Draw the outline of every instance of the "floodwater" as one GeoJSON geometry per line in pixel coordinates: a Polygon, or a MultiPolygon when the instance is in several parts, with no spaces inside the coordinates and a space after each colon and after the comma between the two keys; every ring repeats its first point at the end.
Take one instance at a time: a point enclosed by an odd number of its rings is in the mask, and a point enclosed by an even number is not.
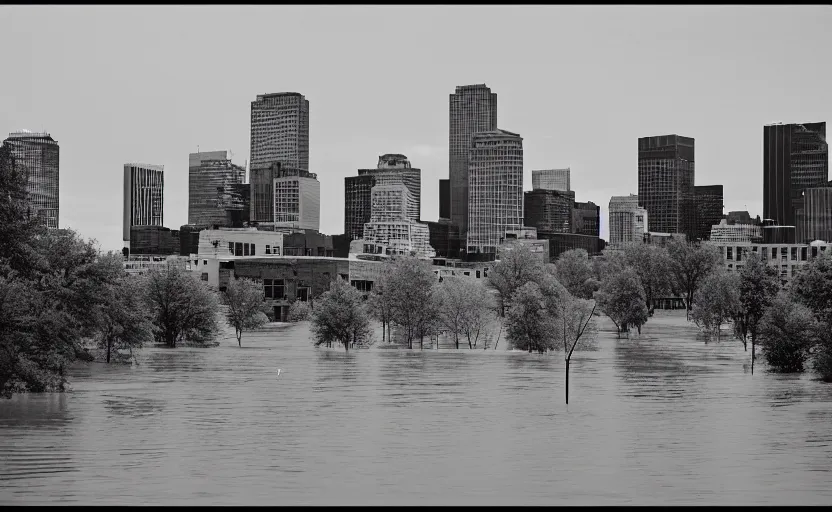
{"type": "Polygon", "coordinates": [[[72,374],[73,393],[19,396],[0,402],[0,504],[253,505],[416,505],[725,504],[832,505],[832,387],[810,376],[769,374],[759,360],[752,377],[749,354],[732,338],[706,344],[680,312],[658,312],[638,338],[616,340],[609,321],[602,318],[597,351],[575,353],[570,371],[570,405],[564,403],[564,362],[561,354],[542,355],[494,350],[344,350],[313,347],[306,324],[276,326],[244,337],[242,350],[231,335],[217,348],[143,349],[139,366],[81,365],[72,374]]]}

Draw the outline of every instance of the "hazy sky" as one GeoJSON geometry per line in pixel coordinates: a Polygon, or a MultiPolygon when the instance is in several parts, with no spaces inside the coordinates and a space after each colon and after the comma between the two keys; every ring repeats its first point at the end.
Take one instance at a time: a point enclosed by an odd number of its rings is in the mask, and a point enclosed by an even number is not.
{"type": "Polygon", "coordinates": [[[725,209],[762,214],[762,126],[770,122],[832,122],[832,9],[828,6],[695,7],[429,6],[407,7],[161,6],[1,6],[0,24],[3,70],[0,85],[0,134],[24,129],[48,131],[60,144],[60,223],[100,242],[102,249],[121,249],[123,164],[132,161],[165,165],[164,225],[176,229],[187,222],[188,156],[190,152],[231,149],[235,163],[243,164],[250,154],[250,102],[259,94],[288,91],[303,93],[310,102],[310,169],[321,181],[323,233],[343,233],[343,178],[375,165],[381,153],[404,153],[422,172],[422,219],[438,218],[438,179],[448,177],[448,97],[457,85],[485,83],[498,95],[498,126],[524,137],[524,188],[531,189],[531,169],[570,167],[577,201],[593,201],[602,207],[601,236],[607,238],[607,209],[610,196],[637,193],[637,137],[675,133],[696,138],[696,185],[724,184],[725,209]]]}

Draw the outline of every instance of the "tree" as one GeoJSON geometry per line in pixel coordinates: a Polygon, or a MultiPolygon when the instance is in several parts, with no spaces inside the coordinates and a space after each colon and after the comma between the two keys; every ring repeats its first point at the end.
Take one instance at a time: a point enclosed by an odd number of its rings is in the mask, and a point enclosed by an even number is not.
{"type": "Polygon", "coordinates": [[[822,252],[802,268],[800,273],[793,278],[790,289],[793,299],[806,306],[812,311],[821,328],[814,351],[812,366],[824,381],[832,383],[832,256],[827,252],[822,252]]]}
{"type": "Polygon", "coordinates": [[[821,331],[821,326],[809,308],[800,303],[793,301],[786,292],[782,290],[767,309],[761,322],[760,331],[762,341],[763,353],[770,367],[776,371],[783,372],[802,372],[812,346],[817,342],[818,336],[821,331]]]}
{"type": "Polygon", "coordinates": [[[719,341],[722,324],[727,322],[736,317],[738,311],[742,309],[740,297],[741,278],[736,274],[720,269],[712,272],[703,278],[695,294],[695,298],[691,314],[692,319],[699,327],[704,328],[707,333],[715,333],[719,341]]]}
{"type": "Polygon", "coordinates": [[[312,314],[312,320],[311,327],[315,337],[315,346],[325,343],[330,346],[333,341],[343,343],[346,352],[350,347],[369,343],[371,334],[369,313],[361,293],[344,280],[339,279],[332,282],[330,289],[319,297],[318,306],[312,314]]]}
{"type": "Polygon", "coordinates": [[[595,299],[599,310],[608,316],[616,326],[618,333],[628,331],[630,326],[635,326],[640,334],[642,325],[647,322],[648,311],[645,299],[645,293],[640,279],[634,268],[627,268],[617,273],[607,275],[600,288],[595,294],[595,299]]]}
{"type": "Polygon", "coordinates": [[[678,239],[671,239],[667,246],[670,257],[670,267],[675,283],[678,292],[686,296],[686,315],[689,320],[690,312],[694,299],[694,295],[704,277],[720,264],[721,257],[716,247],[709,244],[698,245],[678,239]]]}
{"type": "Polygon", "coordinates": [[[592,259],[593,273],[596,280],[600,283],[607,281],[609,277],[624,270],[629,266],[624,251],[618,250],[605,250],[600,257],[592,259]]]}
{"type": "Polygon", "coordinates": [[[576,347],[582,339],[594,337],[596,330],[593,318],[596,307],[595,301],[577,298],[568,293],[561,295],[557,303],[557,321],[556,332],[559,337],[564,349],[566,366],[565,379],[565,394],[566,404],[568,404],[569,392],[569,373],[571,358],[576,347]]]}
{"type": "Polygon", "coordinates": [[[739,274],[739,307],[734,318],[734,334],[739,337],[747,352],[747,338],[750,333],[752,345],[752,369],[756,354],[756,344],[758,337],[760,321],[780,289],[780,280],[776,269],[768,265],[755,253],[749,253],[745,265],[739,274]]]}
{"type": "Polygon", "coordinates": [[[230,279],[225,291],[222,296],[223,302],[226,307],[226,321],[230,327],[234,327],[239,347],[241,347],[241,338],[244,331],[256,329],[267,323],[266,309],[263,288],[256,280],[241,278],[243,279],[230,279]]]}
{"type": "Polygon", "coordinates": [[[308,303],[300,300],[291,301],[287,317],[288,322],[299,322],[308,320],[311,314],[312,309],[308,303]]]}
{"type": "Polygon", "coordinates": [[[513,295],[512,303],[506,314],[506,336],[511,343],[512,347],[522,350],[526,350],[530,353],[536,351],[541,354],[549,350],[555,350],[554,327],[554,319],[546,307],[546,302],[539,284],[535,282],[528,282],[520,287],[513,295]]]}
{"type": "Polygon", "coordinates": [[[556,276],[558,280],[573,296],[588,299],[592,297],[594,292],[598,289],[600,283],[594,277],[593,268],[586,250],[582,249],[571,249],[561,254],[555,264],[556,270],[556,276]]]}
{"type": "Polygon", "coordinates": [[[498,293],[500,313],[504,317],[506,307],[509,303],[513,293],[527,283],[539,281],[545,273],[545,263],[526,246],[519,244],[512,244],[501,250],[500,259],[494,266],[489,275],[489,283],[498,293]]]}
{"type": "Polygon", "coordinates": [[[368,298],[370,310],[374,318],[381,322],[382,326],[382,342],[386,339],[390,342],[390,335],[389,330],[393,307],[392,293],[384,293],[389,289],[388,284],[392,267],[392,262],[388,260],[379,265],[379,273],[377,278],[374,282],[372,291],[368,298]]]}
{"type": "Polygon", "coordinates": [[[652,316],[654,300],[671,290],[670,269],[671,263],[668,251],[663,247],[650,244],[638,243],[631,243],[624,246],[624,255],[627,265],[633,268],[638,276],[644,291],[646,304],[648,311],[648,316],[652,316]]]}
{"type": "Polygon", "coordinates": [[[391,306],[391,320],[404,330],[409,349],[413,348],[412,344],[415,337],[419,335],[421,343],[424,335],[428,333],[427,324],[435,318],[436,310],[433,286],[436,281],[436,276],[432,271],[429,262],[411,257],[400,257],[392,261],[389,278],[384,294],[388,296],[391,306]]]}
{"type": "Polygon", "coordinates": [[[487,289],[478,282],[463,278],[450,277],[435,285],[437,294],[438,316],[442,327],[448,332],[452,334],[456,349],[459,349],[459,340],[461,336],[466,336],[470,350],[475,347],[480,336],[485,331],[492,308],[493,309],[491,297],[487,289]]]}
{"type": "Polygon", "coordinates": [[[186,270],[168,262],[164,267],[152,269],[144,276],[148,303],[152,312],[152,316],[158,340],[171,347],[175,347],[177,342],[187,339],[198,343],[207,341],[213,338],[217,330],[217,317],[219,310],[219,305],[215,294],[203,283],[186,270]]]}

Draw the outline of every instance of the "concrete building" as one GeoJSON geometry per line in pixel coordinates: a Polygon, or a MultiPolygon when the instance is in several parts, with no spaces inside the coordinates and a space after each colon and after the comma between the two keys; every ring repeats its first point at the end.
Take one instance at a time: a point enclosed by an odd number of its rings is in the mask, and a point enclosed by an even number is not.
{"type": "Polygon", "coordinates": [[[455,93],[449,95],[449,168],[450,190],[450,216],[452,223],[459,227],[462,240],[466,239],[468,230],[469,202],[469,161],[473,135],[479,132],[492,132],[497,129],[497,94],[492,92],[485,84],[456,86],[455,93]]]}
{"type": "Polygon", "coordinates": [[[227,205],[231,210],[240,210],[242,207],[239,187],[245,184],[245,168],[232,163],[230,158],[229,151],[211,151],[207,152],[190,153],[189,158],[188,222],[193,225],[220,226],[227,225],[230,220],[226,210],[227,205]]]}
{"type": "Polygon", "coordinates": [[[371,220],[364,225],[363,240],[363,253],[378,254],[387,256],[413,254],[419,257],[428,258],[435,256],[435,252],[430,245],[430,231],[427,225],[413,221],[411,217],[412,207],[414,200],[407,186],[400,182],[396,184],[380,185],[374,186],[371,192],[371,220]]]}
{"type": "Polygon", "coordinates": [[[532,170],[532,186],[533,190],[544,190],[571,191],[570,176],[570,168],[562,169],[532,170]]]}
{"type": "Polygon", "coordinates": [[[817,240],[832,242],[832,187],[819,187],[817,188],[807,188],[803,190],[803,208],[797,212],[796,226],[797,232],[797,243],[807,243],[817,240]]]}
{"type": "Polygon", "coordinates": [[[350,241],[359,239],[363,236],[364,226],[367,222],[370,222],[372,207],[371,191],[376,184],[375,176],[369,175],[353,176],[345,177],[345,199],[344,234],[348,236],[350,241]]]}
{"type": "Polygon", "coordinates": [[[140,225],[140,226],[130,226],[129,253],[137,255],[178,255],[180,250],[180,235],[178,230],[172,230],[169,228],[161,226],[150,226],[140,225]]]}
{"type": "Polygon", "coordinates": [[[828,145],[825,138],[826,122],[797,124],[775,124],[763,126],[763,218],[773,220],[779,225],[795,226],[797,210],[803,209],[802,190],[809,188],[826,187],[828,183],[828,145]]]}
{"type": "Polygon", "coordinates": [[[549,247],[549,262],[554,263],[563,252],[574,249],[585,249],[590,256],[600,255],[606,245],[604,240],[596,236],[592,236],[569,233],[537,233],[539,239],[548,241],[549,247]]]}
{"type": "Polygon", "coordinates": [[[627,196],[612,196],[609,205],[609,245],[613,248],[617,248],[624,244],[642,241],[644,236],[648,229],[648,215],[646,209],[640,207],[638,195],[631,194],[627,196]]]}
{"type": "Polygon", "coordinates": [[[184,270],[190,270],[188,262],[188,256],[170,255],[135,255],[131,254],[123,263],[124,269],[127,274],[132,276],[143,275],[153,269],[160,269],[170,265],[176,266],[184,270]]]}
{"type": "MultiPolygon", "coordinates": [[[[504,242],[506,231],[520,230],[523,226],[523,139],[517,134],[500,129],[492,131],[474,133],[471,139],[468,174],[468,226],[466,250],[468,254],[496,254],[498,246],[504,242]]],[[[454,216],[452,200],[452,218],[454,216]]]]}
{"type": "Polygon", "coordinates": [[[575,202],[572,212],[573,221],[572,222],[572,232],[578,234],[597,237],[600,236],[600,207],[592,202],[575,202]]]}
{"type": "Polygon", "coordinates": [[[677,135],[638,138],[638,194],[640,205],[646,209],[650,219],[651,229],[658,232],[675,233],[685,233],[689,239],[695,236],[694,180],[695,176],[694,151],[694,139],[677,135]]]}
{"type": "Polygon", "coordinates": [[[276,229],[284,227],[306,229],[317,231],[320,229],[320,183],[317,179],[316,174],[301,170],[284,169],[278,171],[273,180],[274,216],[273,222],[276,229]]]}
{"type": "Polygon", "coordinates": [[[728,224],[727,219],[723,219],[716,225],[712,226],[709,240],[717,244],[724,244],[755,241],[758,243],[762,242],[762,227],[752,224],[728,224]]]}
{"type": "Polygon", "coordinates": [[[695,240],[707,240],[710,235],[711,227],[719,223],[723,217],[724,206],[723,203],[723,185],[711,185],[709,186],[694,186],[694,192],[695,200],[694,204],[695,208],[695,240]]]}
{"type": "Polygon", "coordinates": [[[452,224],[449,219],[440,217],[439,222],[425,222],[429,230],[429,243],[436,253],[435,257],[448,258],[460,258],[459,232],[458,227],[452,224]]]}
{"type": "Polygon", "coordinates": [[[30,217],[40,218],[47,228],[54,229],[58,228],[60,206],[59,201],[59,144],[47,133],[35,133],[25,130],[9,134],[3,144],[9,147],[17,168],[25,170],[28,211],[30,217]]]}
{"type": "Polygon", "coordinates": [[[309,171],[309,102],[302,94],[291,92],[259,95],[251,104],[251,120],[250,183],[252,188],[250,217],[252,222],[265,223],[273,223],[274,213],[273,185],[275,165],[279,164],[280,168],[309,171]]]}
{"type": "Polygon", "coordinates": [[[418,222],[420,218],[421,198],[421,170],[417,168],[412,168],[411,164],[405,155],[397,154],[387,154],[380,156],[376,169],[358,169],[358,176],[372,176],[375,180],[375,185],[390,185],[403,184],[410,191],[411,201],[408,205],[407,218],[418,222]]]}
{"type": "Polygon", "coordinates": [[[538,232],[557,233],[573,233],[573,211],[575,207],[575,196],[574,192],[555,189],[537,189],[524,192],[524,221],[525,225],[537,228],[538,232]]]}
{"type": "Polygon", "coordinates": [[[714,243],[710,243],[719,248],[725,268],[729,271],[741,271],[750,254],[757,253],[768,265],[777,269],[783,282],[788,282],[798,273],[804,265],[821,254],[830,251],[830,243],[819,241],[808,244],[786,243],[763,244],[748,242],[714,243]]]}
{"type": "Polygon", "coordinates": [[[124,183],[123,238],[126,248],[130,248],[131,226],[163,226],[163,218],[164,166],[135,163],[124,164],[124,183]]]}

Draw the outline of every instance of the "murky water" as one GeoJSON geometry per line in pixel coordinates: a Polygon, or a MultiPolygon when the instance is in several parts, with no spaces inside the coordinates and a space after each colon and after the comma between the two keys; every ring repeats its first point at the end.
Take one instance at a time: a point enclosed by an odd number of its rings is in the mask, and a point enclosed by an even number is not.
{"type": "Polygon", "coordinates": [[[832,387],[810,377],[767,374],[761,364],[751,376],[748,355],[734,339],[706,345],[678,314],[658,312],[639,339],[619,340],[610,332],[599,333],[599,351],[575,354],[570,374],[570,405],[564,405],[564,364],[561,356],[476,350],[402,351],[373,349],[350,352],[313,347],[305,324],[277,328],[245,337],[241,350],[230,337],[213,349],[145,349],[139,367],[87,365],[73,372],[74,393],[21,396],[0,402],[0,504],[30,503],[215,505],[368,504],[775,504],[832,505],[832,387]]]}

